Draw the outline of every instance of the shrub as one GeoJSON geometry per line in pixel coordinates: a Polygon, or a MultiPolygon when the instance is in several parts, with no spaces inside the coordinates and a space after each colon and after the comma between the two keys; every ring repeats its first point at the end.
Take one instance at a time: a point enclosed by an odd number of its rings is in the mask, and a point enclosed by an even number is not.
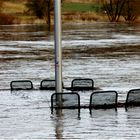
{"type": "Polygon", "coordinates": [[[0,13],[0,25],[9,25],[14,23],[15,17],[11,15],[7,14],[0,13]]]}

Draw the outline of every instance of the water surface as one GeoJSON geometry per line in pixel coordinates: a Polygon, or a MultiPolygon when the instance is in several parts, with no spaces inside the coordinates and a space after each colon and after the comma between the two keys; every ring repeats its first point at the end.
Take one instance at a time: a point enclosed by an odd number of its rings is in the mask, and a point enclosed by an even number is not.
{"type": "MultiPolygon", "coordinates": [[[[88,109],[82,109],[80,115],[80,120],[77,114],[77,110],[64,110],[61,115],[55,114],[51,116],[50,103],[50,97],[53,92],[36,90],[28,92],[29,91],[21,91],[12,93],[8,90],[0,90],[0,127],[0,138],[12,138],[53,139],[59,138],[62,139],[119,139],[140,139],[139,120],[139,108],[135,108],[129,109],[126,113],[125,108],[118,108],[117,113],[114,109],[108,110],[94,110],[91,116],[88,109]]],[[[119,94],[119,101],[124,102],[128,91],[133,88],[139,88],[140,78],[139,70],[140,72],[140,26],[138,25],[117,24],[111,23],[94,23],[90,24],[72,24],[74,25],[67,24],[63,25],[62,47],[63,49],[63,80],[65,86],[70,86],[72,79],[84,77],[85,78],[91,78],[95,81],[95,86],[100,88],[102,90],[116,90],[119,94]]],[[[1,78],[0,89],[9,89],[11,80],[15,80],[28,79],[32,81],[35,89],[38,89],[40,85],[40,81],[47,78],[54,78],[54,36],[53,32],[48,32],[45,25],[16,25],[12,26],[0,26],[0,80],[1,78]]],[[[82,104],[88,104],[91,92],[79,92],[82,104]]]]}

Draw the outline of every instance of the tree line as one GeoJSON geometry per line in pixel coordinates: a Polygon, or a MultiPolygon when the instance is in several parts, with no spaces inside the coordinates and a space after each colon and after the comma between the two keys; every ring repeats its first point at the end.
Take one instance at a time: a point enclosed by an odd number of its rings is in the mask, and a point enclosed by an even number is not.
{"type": "MultiPolygon", "coordinates": [[[[96,0],[97,2],[100,6],[100,11],[103,13],[107,14],[109,21],[113,22],[117,22],[121,19],[119,18],[122,17],[126,20],[124,21],[133,22],[139,17],[140,13],[140,0],[96,0]]],[[[51,15],[53,14],[54,6],[54,0],[26,0],[26,6],[28,10],[27,11],[28,14],[33,15],[40,19],[44,19],[46,22],[49,28],[50,28],[51,22],[51,15]]],[[[0,14],[3,15],[1,11],[2,11],[2,8],[4,0],[0,0],[0,14]]],[[[63,2],[65,2],[65,0],[61,0],[63,6],[63,2]]]]}
{"type": "MultiPolygon", "coordinates": [[[[121,16],[127,21],[130,22],[134,22],[140,14],[140,0],[98,0],[98,3],[102,4],[100,5],[102,12],[103,11],[107,14],[109,21],[113,22],[117,22],[119,21],[121,16]]],[[[31,13],[35,15],[39,18],[44,18],[49,26],[50,26],[51,22],[51,15],[50,17],[52,10],[53,12],[54,6],[53,0],[28,0],[26,5],[31,13]]],[[[64,1],[65,0],[61,1],[64,2],[64,1]]]]}

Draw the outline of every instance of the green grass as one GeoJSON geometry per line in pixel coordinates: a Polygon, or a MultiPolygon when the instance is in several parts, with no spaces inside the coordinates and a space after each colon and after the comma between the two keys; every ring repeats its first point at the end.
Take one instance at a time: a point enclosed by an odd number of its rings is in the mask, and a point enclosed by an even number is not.
{"type": "Polygon", "coordinates": [[[95,12],[99,10],[100,6],[100,5],[89,3],[63,3],[62,7],[62,11],[65,12],[95,12]]]}

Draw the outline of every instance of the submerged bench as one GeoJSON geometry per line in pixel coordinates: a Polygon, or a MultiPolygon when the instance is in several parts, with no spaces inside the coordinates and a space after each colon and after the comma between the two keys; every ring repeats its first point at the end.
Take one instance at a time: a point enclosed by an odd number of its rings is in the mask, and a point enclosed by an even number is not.
{"type": "Polygon", "coordinates": [[[51,99],[51,110],[52,114],[53,112],[54,107],[56,109],[78,109],[79,114],[80,112],[80,97],[78,93],[74,92],[65,92],[63,93],[56,93],[52,94],[51,99]],[[62,102],[60,103],[58,103],[58,101],[59,99],[57,98],[62,98],[62,102]]]}
{"type": "Polygon", "coordinates": [[[73,91],[86,90],[93,90],[94,88],[94,81],[91,79],[90,78],[80,79],[76,78],[78,79],[73,79],[71,83],[71,90],[73,91]]]}
{"type": "MultiPolygon", "coordinates": [[[[40,86],[40,90],[55,90],[56,88],[55,83],[56,85],[55,80],[47,79],[45,79],[41,81],[40,86]]],[[[62,82],[62,86],[63,88],[63,84],[62,82]]]]}
{"type": "Polygon", "coordinates": [[[117,103],[118,93],[115,91],[95,91],[97,92],[93,92],[90,96],[90,100],[89,107],[90,111],[93,109],[108,109],[113,108],[117,109],[117,103]]]}
{"type": "Polygon", "coordinates": [[[46,80],[42,80],[40,84],[40,90],[55,90],[55,80],[50,80],[44,79],[46,80]]]}
{"type": "Polygon", "coordinates": [[[115,91],[95,91],[97,92],[93,92],[90,96],[90,100],[89,105],[83,106],[84,105],[80,105],[80,95],[76,92],[56,93],[52,94],[51,99],[51,110],[52,114],[53,112],[54,107],[56,109],[78,109],[79,114],[80,113],[80,109],[83,108],[88,108],[90,109],[90,113],[92,113],[92,109],[110,109],[115,108],[115,110],[117,109],[117,105],[118,93],[115,91]],[[59,97],[63,99],[61,101],[59,104],[59,97]]]}
{"type": "Polygon", "coordinates": [[[127,108],[129,106],[140,106],[140,89],[133,89],[129,91],[128,91],[126,99],[125,107],[127,108]]]}
{"type": "MultiPolygon", "coordinates": [[[[94,81],[91,79],[85,78],[87,79],[80,79],[76,78],[78,79],[73,79],[71,83],[71,87],[64,87],[63,81],[62,84],[62,88],[65,89],[73,91],[88,90],[93,90],[94,88],[94,81]]],[[[56,89],[55,85],[55,83],[56,85],[55,80],[45,79],[46,80],[42,80],[40,84],[40,90],[54,90],[56,89]]]]}
{"type": "Polygon", "coordinates": [[[33,83],[29,80],[19,80],[15,81],[11,81],[10,86],[11,90],[29,90],[33,89],[33,83]]]}

